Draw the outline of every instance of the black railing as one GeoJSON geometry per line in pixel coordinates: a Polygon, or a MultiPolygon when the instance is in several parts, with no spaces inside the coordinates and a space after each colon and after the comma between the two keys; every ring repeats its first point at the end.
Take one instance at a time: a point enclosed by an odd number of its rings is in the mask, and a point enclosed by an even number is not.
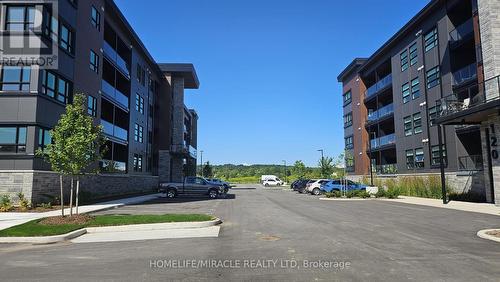
{"type": "Polygon", "coordinates": [[[460,172],[461,171],[478,171],[483,170],[483,160],[481,155],[472,155],[468,156],[462,156],[458,157],[458,162],[460,172]]]}
{"type": "Polygon", "coordinates": [[[438,117],[442,117],[463,111],[496,100],[500,99],[500,75],[483,82],[454,90],[454,93],[436,101],[436,104],[440,106],[438,113],[438,117]]]}

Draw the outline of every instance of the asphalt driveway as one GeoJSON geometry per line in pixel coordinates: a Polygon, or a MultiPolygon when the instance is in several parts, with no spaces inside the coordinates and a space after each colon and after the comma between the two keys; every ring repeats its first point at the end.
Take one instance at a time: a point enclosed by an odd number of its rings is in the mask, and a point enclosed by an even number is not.
{"type": "Polygon", "coordinates": [[[500,216],[489,215],[376,200],[358,201],[319,201],[317,197],[274,189],[267,190],[257,185],[245,185],[230,191],[233,196],[224,199],[212,200],[197,198],[172,200],[158,199],[151,202],[114,209],[102,213],[212,213],[224,220],[219,238],[203,238],[85,244],[63,244],[44,246],[0,245],[0,266],[1,280],[97,280],[141,281],[146,280],[214,281],[254,280],[321,281],[344,280],[395,281],[407,280],[422,281],[500,281],[500,244],[479,238],[475,235],[478,230],[500,226],[500,216]]]}

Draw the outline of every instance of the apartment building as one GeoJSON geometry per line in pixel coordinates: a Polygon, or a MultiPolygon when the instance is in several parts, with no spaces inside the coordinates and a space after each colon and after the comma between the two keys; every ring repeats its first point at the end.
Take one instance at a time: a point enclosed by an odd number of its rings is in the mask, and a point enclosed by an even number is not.
{"type": "MultiPolygon", "coordinates": [[[[15,193],[21,191],[34,202],[46,201],[58,193],[58,175],[50,171],[50,166],[42,159],[34,155],[36,151],[51,142],[49,130],[53,128],[75,93],[84,93],[87,97],[87,111],[94,119],[96,124],[101,124],[107,139],[104,157],[99,163],[99,174],[85,176],[82,180],[82,190],[95,197],[151,191],[156,188],[159,180],[179,180],[195,173],[198,114],[184,105],[184,89],[198,89],[199,83],[194,66],[190,64],[157,64],[116,5],[112,0],[78,0],[36,1],[0,1],[0,16],[2,39],[16,35],[23,37],[32,36],[56,51],[57,67],[42,67],[37,64],[13,65],[2,61],[0,81],[0,193],[15,193]]],[[[40,46],[40,54],[47,51],[40,46]]],[[[3,57],[10,55],[3,52],[3,57]]]]}
{"type": "Polygon", "coordinates": [[[372,173],[377,177],[388,177],[440,175],[450,187],[458,192],[472,191],[483,195],[486,202],[500,203],[500,174],[498,166],[498,154],[495,148],[499,125],[499,57],[500,51],[498,47],[500,22],[499,18],[500,2],[493,0],[433,0],[416,15],[371,56],[365,59],[356,59],[337,77],[343,86],[345,140],[350,174],[355,178],[372,173]]]}

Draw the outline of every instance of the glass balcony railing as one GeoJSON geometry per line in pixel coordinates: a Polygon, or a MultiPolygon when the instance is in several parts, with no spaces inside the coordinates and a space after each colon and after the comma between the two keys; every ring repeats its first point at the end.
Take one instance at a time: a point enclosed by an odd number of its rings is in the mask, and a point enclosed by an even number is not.
{"type": "Polygon", "coordinates": [[[368,88],[365,93],[365,98],[368,98],[376,94],[380,91],[391,85],[392,85],[392,74],[390,74],[380,80],[375,84],[368,88]]]}
{"type": "Polygon", "coordinates": [[[118,54],[112,46],[105,41],[103,47],[104,53],[115,65],[119,67],[122,72],[128,77],[130,77],[130,71],[128,65],[124,59],[118,54]]]}
{"type": "Polygon", "coordinates": [[[483,170],[483,160],[482,155],[469,155],[467,156],[459,156],[458,158],[459,170],[462,171],[479,171],[483,170]]]}
{"type": "Polygon", "coordinates": [[[453,86],[455,86],[459,85],[464,82],[468,81],[477,77],[477,67],[475,63],[473,63],[453,73],[453,86]]]}
{"type": "Polygon", "coordinates": [[[124,94],[103,79],[102,82],[102,90],[106,95],[110,97],[115,101],[126,108],[127,110],[129,107],[129,98],[124,94]]]}
{"type": "Polygon", "coordinates": [[[128,140],[128,131],[111,123],[101,119],[101,124],[103,127],[103,129],[104,133],[110,136],[112,136],[125,141],[128,140]]]}
{"type": "Polygon", "coordinates": [[[126,173],[126,163],[124,162],[109,160],[100,160],[99,163],[100,171],[103,173],[116,173],[121,174],[126,173]]]}
{"type": "Polygon", "coordinates": [[[197,156],[197,150],[193,147],[190,145],[189,148],[189,153],[191,157],[196,158],[197,156]]]}
{"type": "Polygon", "coordinates": [[[395,134],[390,134],[378,138],[372,139],[371,138],[370,143],[371,149],[375,149],[388,145],[395,144],[395,134]]]}
{"type": "Polygon", "coordinates": [[[368,115],[368,121],[371,122],[378,120],[393,113],[394,113],[394,105],[391,103],[373,112],[368,115]]]}
{"type": "Polygon", "coordinates": [[[471,18],[457,27],[449,33],[449,38],[451,43],[455,43],[461,41],[473,32],[473,23],[472,18],[471,18]]]}

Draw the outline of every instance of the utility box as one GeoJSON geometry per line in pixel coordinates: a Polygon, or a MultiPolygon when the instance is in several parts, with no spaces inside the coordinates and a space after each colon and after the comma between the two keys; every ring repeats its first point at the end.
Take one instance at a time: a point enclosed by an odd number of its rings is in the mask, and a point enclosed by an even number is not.
{"type": "Polygon", "coordinates": [[[378,191],[378,187],[374,186],[367,186],[366,188],[366,192],[367,192],[371,195],[375,195],[378,191]]]}

